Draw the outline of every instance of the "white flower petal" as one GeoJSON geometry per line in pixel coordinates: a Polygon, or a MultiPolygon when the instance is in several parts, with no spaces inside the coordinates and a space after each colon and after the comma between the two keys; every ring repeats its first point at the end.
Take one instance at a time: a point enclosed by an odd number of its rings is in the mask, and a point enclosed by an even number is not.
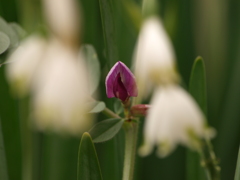
{"type": "Polygon", "coordinates": [[[17,95],[21,97],[25,95],[29,90],[33,80],[33,77],[37,67],[41,60],[45,51],[46,43],[46,41],[42,38],[41,37],[36,35],[32,35],[22,42],[19,48],[11,54],[7,61],[8,63],[6,66],[6,75],[8,80],[11,84],[15,93],[17,93],[17,95]]]}
{"type": "Polygon", "coordinates": [[[70,133],[76,135],[81,133],[85,130],[90,126],[92,122],[87,112],[88,108],[86,105],[89,97],[87,94],[87,87],[85,68],[83,64],[80,64],[77,53],[75,53],[69,49],[56,42],[52,42],[49,46],[44,62],[39,69],[37,73],[37,77],[35,78],[34,95],[34,111],[33,111],[37,126],[41,129],[54,129],[55,131],[64,132],[70,133]]]}
{"type": "Polygon", "coordinates": [[[205,126],[205,119],[203,114],[196,103],[190,95],[183,89],[179,86],[175,85],[169,85],[162,88],[157,89],[152,99],[152,105],[148,112],[146,119],[144,131],[145,141],[148,144],[160,146],[158,148],[158,155],[162,157],[168,155],[172,151],[173,151],[177,144],[181,144],[194,149],[198,148],[198,139],[202,138],[206,138],[206,132],[208,131],[205,126]],[[194,137],[190,136],[193,135],[194,137]]]}
{"type": "Polygon", "coordinates": [[[152,152],[154,144],[150,144],[146,141],[144,145],[143,145],[139,148],[138,152],[140,156],[146,156],[150,154],[152,152]]]}
{"type": "Polygon", "coordinates": [[[146,95],[148,91],[147,89],[149,82],[156,84],[174,82],[178,78],[175,69],[175,56],[173,48],[169,38],[159,18],[155,17],[151,17],[146,20],[145,21],[140,32],[138,42],[135,51],[134,57],[135,69],[135,73],[138,83],[138,87],[141,92],[142,89],[143,94],[146,95]]]}
{"type": "Polygon", "coordinates": [[[46,18],[50,27],[53,32],[58,38],[62,39],[64,43],[70,44],[74,44],[78,42],[79,38],[80,28],[80,15],[78,7],[78,5],[75,0],[43,0],[43,4],[45,15],[46,18]]]}

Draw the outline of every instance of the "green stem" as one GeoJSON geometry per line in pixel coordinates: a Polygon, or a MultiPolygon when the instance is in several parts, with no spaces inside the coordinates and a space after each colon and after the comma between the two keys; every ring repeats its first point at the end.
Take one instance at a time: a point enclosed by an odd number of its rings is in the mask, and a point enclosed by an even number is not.
{"type": "MultiPolygon", "coordinates": [[[[123,180],[131,180],[133,179],[134,169],[134,165],[136,150],[137,141],[138,127],[138,123],[130,120],[124,123],[125,137],[125,154],[124,161],[123,176],[123,180]]],[[[114,118],[120,118],[120,116],[119,116],[109,109],[107,108],[106,108],[101,112],[104,114],[109,117],[114,118]]]]}
{"type": "Polygon", "coordinates": [[[134,165],[136,150],[137,138],[138,128],[138,124],[134,122],[130,121],[126,121],[124,125],[125,133],[125,152],[124,163],[123,176],[123,180],[131,180],[133,179],[134,169],[134,165]]]}
{"type": "Polygon", "coordinates": [[[203,147],[201,152],[200,153],[201,158],[202,160],[202,164],[205,169],[206,175],[208,180],[220,180],[220,168],[218,164],[218,161],[213,150],[213,148],[211,142],[209,140],[205,140],[203,143],[203,147]]]}
{"type": "Polygon", "coordinates": [[[102,112],[102,113],[111,118],[120,118],[120,116],[119,116],[112,111],[106,107],[102,112]]]}
{"type": "Polygon", "coordinates": [[[212,180],[209,169],[208,170],[206,163],[207,165],[206,161],[207,161],[204,153],[202,149],[199,153],[200,155],[201,160],[201,164],[204,169],[206,177],[207,180],[212,180]]]}
{"type": "Polygon", "coordinates": [[[236,169],[235,176],[234,180],[239,180],[240,178],[240,147],[239,150],[238,157],[236,169]]]}

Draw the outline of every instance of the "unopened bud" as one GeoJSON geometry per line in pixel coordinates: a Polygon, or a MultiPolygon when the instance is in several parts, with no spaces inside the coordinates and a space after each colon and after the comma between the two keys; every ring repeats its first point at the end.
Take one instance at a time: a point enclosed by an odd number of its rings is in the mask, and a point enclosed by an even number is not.
{"type": "Polygon", "coordinates": [[[150,105],[146,104],[137,104],[139,105],[132,106],[131,109],[131,115],[136,116],[146,116],[149,108],[150,108],[150,105]]]}
{"type": "Polygon", "coordinates": [[[106,93],[108,98],[110,98],[115,97],[119,99],[124,103],[127,101],[128,101],[129,97],[136,97],[138,94],[135,78],[134,76],[128,67],[123,63],[119,61],[111,68],[111,69],[106,78],[105,84],[106,86],[106,93]]]}

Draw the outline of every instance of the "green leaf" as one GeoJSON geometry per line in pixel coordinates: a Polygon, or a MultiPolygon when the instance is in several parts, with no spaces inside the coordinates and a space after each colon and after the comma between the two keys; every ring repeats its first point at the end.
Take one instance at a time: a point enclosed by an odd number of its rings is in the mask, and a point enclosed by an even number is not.
{"type": "Polygon", "coordinates": [[[102,177],[99,163],[95,148],[90,135],[89,133],[84,133],[81,139],[78,155],[78,166],[77,179],[80,180],[102,180],[102,177]]]}
{"type": "Polygon", "coordinates": [[[16,23],[9,23],[8,25],[14,30],[18,37],[18,39],[19,41],[23,39],[27,34],[25,30],[19,25],[16,23]]]}
{"type": "Polygon", "coordinates": [[[122,104],[120,100],[116,99],[114,103],[114,112],[119,115],[120,114],[123,112],[123,108],[122,104]]]}
{"type": "MultiPolygon", "coordinates": [[[[191,94],[198,104],[204,113],[206,114],[207,110],[206,90],[205,68],[203,60],[201,57],[197,57],[193,65],[189,84],[189,90],[191,94]]],[[[193,180],[191,179],[198,180],[202,180],[206,179],[206,177],[203,169],[200,164],[200,158],[198,153],[193,151],[187,150],[187,180],[193,180]]]]}
{"type": "Polygon", "coordinates": [[[6,81],[5,74],[4,70],[0,70],[0,110],[1,120],[2,130],[4,137],[5,152],[8,170],[8,175],[11,180],[16,180],[20,179],[21,180],[22,174],[23,167],[22,154],[21,136],[20,129],[21,125],[19,124],[23,123],[19,120],[18,116],[20,112],[23,113],[17,108],[18,106],[18,102],[10,96],[9,87],[6,81]]]}
{"type": "Polygon", "coordinates": [[[202,110],[205,114],[206,116],[207,110],[206,86],[205,67],[204,62],[202,58],[201,57],[197,57],[192,68],[191,76],[190,79],[189,90],[191,94],[194,98],[202,110]]]}
{"type": "Polygon", "coordinates": [[[9,38],[5,33],[1,32],[0,33],[0,54],[1,54],[7,50],[10,44],[10,39],[9,38]]]}
{"type": "Polygon", "coordinates": [[[4,33],[9,37],[10,41],[10,47],[13,47],[17,45],[18,43],[18,36],[16,32],[15,34],[15,32],[8,24],[4,19],[0,17],[0,31],[4,33]]]}
{"type": "Polygon", "coordinates": [[[113,118],[101,122],[95,125],[89,132],[91,135],[93,139],[94,144],[95,143],[107,141],[114,137],[119,131],[121,128],[124,121],[124,120],[117,118],[113,118]]]}
{"type": "Polygon", "coordinates": [[[116,5],[117,1],[113,0],[99,0],[100,9],[102,22],[103,31],[105,42],[106,51],[106,55],[107,59],[110,64],[110,67],[112,67],[114,63],[118,61],[119,60],[118,58],[117,39],[117,35],[116,28],[117,30],[116,23],[116,9],[114,8],[116,5]]]}
{"type": "Polygon", "coordinates": [[[205,173],[203,168],[201,167],[200,162],[201,161],[198,153],[194,151],[188,150],[187,151],[187,180],[205,180],[206,178],[205,173]]]}
{"type": "Polygon", "coordinates": [[[83,45],[81,48],[81,52],[85,57],[88,70],[88,75],[90,84],[89,86],[90,94],[93,94],[96,90],[99,84],[101,72],[100,71],[100,63],[96,52],[93,46],[91,45],[83,45]]]}
{"type": "Polygon", "coordinates": [[[236,168],[235,176],[234,180],[240,180],[240,149],[239,147],[238,158],[236,168]]]}
{"type": "Polygon", "coordinates": [[[91,113],[98,113],[104,110],[106,107],[105,103],[101,101],[95,101],[97,102],[92,102],[90,106],[91,107],[93,108],[88,112],[91,113]]]}
{"type": "Polygon", "coordinates": [[[33,141],[33,155],[34,159],[33,160],[34,176],[30,179],[35,180],[77,180],[77,175],[75,166],[76,166],[78,162],[78,158],[79,138],[76,137],[64,136],[55,133],[51,133],[37,134],[35,133],[33,141]]]}
{"type": "Polygon", "coordinates": [[[3,180],[8,180],[8,174],[6,161],[5,152],[4,144],[3,139],[2,129],[1,124],[1,120],[0,122],[0,179],[3,180]]]}

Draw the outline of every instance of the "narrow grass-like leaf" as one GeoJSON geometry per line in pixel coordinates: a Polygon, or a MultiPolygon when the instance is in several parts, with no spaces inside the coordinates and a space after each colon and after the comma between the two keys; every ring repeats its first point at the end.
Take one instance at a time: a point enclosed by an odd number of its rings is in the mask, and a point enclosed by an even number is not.
{"type": "Polygon", "coordinates": [[[8,175],[10,180],[18,180],[18,179],[22,180],[18,177],[22,177],[23,163],[22,158],[22,154],[21,150],[22,150],[20,134],[20,123],[21,125],[18,115],[19,112],[16,104],[16,100],[15,100],[10,96],[9,87],[6,81],[5,74],[4,70],[0,70],[0,110],[2,126],[2,130],[4,137],[5,152],[8,170],[8,175]]]}
{"type": "Polygon", "coordinates": [[[91,106],[93,108],[88,112],[91,113],[98,113],[104,110],[106,107],[105,103],[101,101],[95,101],[97,102],[93,102],[91,106]]]}
{"type": "Polygon", "coordinates": [[[77,180],[102,180],[102,177],[99,163],[95,148],[90,135],[89,133],[84,133],[81,139],[78,155],[78,161],[77,180]]]}
{"type": "MultiPolygon", "coordinates": [[[[101,13],[102,29],[105,43],[104,54],[106,58],[107,62],[107,67],[109,68],[113,66],[115,62],[119,61],[119,55],[118,48],[116,48],[120,46],[117,45],[119,36],[117,36],[117,30],[119,30],[120,29],[116,26],[121,24],[119,24],[121,18],[117,19],[119,15],[119,6],[116,4],[120,4],[120,1],[112,0],[99,0],[100,11],[101,13]]],[[[109,153],[109,152],[102,154],[109,156],[109,160],[112,162],[113,166],[111,167],[107,167],[109,162],[105,161],[104,165],[103,174],[105,173],[105,175],[106,179],[111,180],[117,180],[121,179],[121,167],[119,167],[119,163],[117,163],[113,160],[118,159],[118,156],[119,150],[117,137],[113,139],[114,148],[109,146],[109,151],[115,151],[110,154],[109,153]],[[117,147],[114,146],[116,145],[117,147]]],[[[127,49],[126,45],[123,45],[124,49],[127,49]]],[[[125,32],[124,36],[128,34],[126,33],[125,32]]],[[[125,55],[125,50],[124,53],[120,53],[125,55]]]]}
{"type": "Polygon", "coordinates": [[[238,158],[236,167],[235,176],[234,180],[240,180],[240,149],[239,147],[238,158]]]}
{"type": "Polygon", "coordinates": [[[68,136],[63,136],[58,134],[52,133],[43,133],[38,137],[34,136],[33,143],[33,154],[35,158],[33,160],[34,176],[30,179],[35,180],[77,180],[76,166],[78,162],[78,158],[79,138],[72,137],[68,136]]]}
{"type": "Polygon", "coordinates": [[[3,139],[2,128],[1,123],[1,119],[0,122],[0,179],[3,180],[8,180],[7,164],[6,163],[5,151],[3,139]]]}
{"type": "Polygon", "coordinates": [[[110,67],[114,65],[113,64],[119,60],[118,58],[117,41],[116,24],[115,19],[115,15],[114,11],[115,11],[114,7],[114,3],[118,1],[110,0],[99,0],[100,9],[101,13],[102,24],[104,37],[105,41],[106,50],[106,54],[109,64],[110,62],[110,67]]]}
{"type": "Polygon", "coordinates": [[[84,56],[85,57],[88,71],[89,83],[90,81],[89,88],[90,94],[93,94],[96,90],[99,84],[100,78],[100,73],[101,75],[100,68],[100,63],[96,52],[93,46],[91,45],[83,45],[81,48],[81,52],[84,56]]]}
{"type": "Polygon", "coordinates": [[[9,38],[5,33],[1,32],[0,33],[0,54],[1,54],[7,50],[10,44],[10,39],[9,38]]]}
{"type": "MultiPolygon", "coordinates": [[[[189,84],[189,90],[191,94],[194,98],[204,113],[206,114],[207,110],[206,91],[206,87],[205,70],[204,63],[201,57],[197,57],[193,65],[189,84]]],[[[202,180],[206,179],[203,168],[201,167],[200,162],[200,158],[197,152],[195,152],[188,150],[187,153],[187,180],[202,180]]]]}
{"type": "Polygon", "coordinates": [[[103,142],[109,140],[115,136],[120,130],[124,121],[124,120],[117,118],[112,118],[114,119],[109,119],[101,122],[95,125],[89,132],[91,135],[94,143],[103,142]]]}
{"type": "Polygon", "coordinates": [[[202,58],[201,57],[197,57],[192,68],[192,69],[189,86],[189,91],[196,101],[202,110],[205,114],[206,116],[207,110],[207,104],[206,87],[206,83],[205,70],[205,66],[202,58]]]}
{"type": "Polygon", "coordinates": [[[186,155],[187,161],[187,167],[186,165],[187,171],[187,180],[206,180],[206,176],[204,170],[201,166],[200,163],[201,161],[198,153],[190,150],[187,150],[187,157],[186,155]]]}

